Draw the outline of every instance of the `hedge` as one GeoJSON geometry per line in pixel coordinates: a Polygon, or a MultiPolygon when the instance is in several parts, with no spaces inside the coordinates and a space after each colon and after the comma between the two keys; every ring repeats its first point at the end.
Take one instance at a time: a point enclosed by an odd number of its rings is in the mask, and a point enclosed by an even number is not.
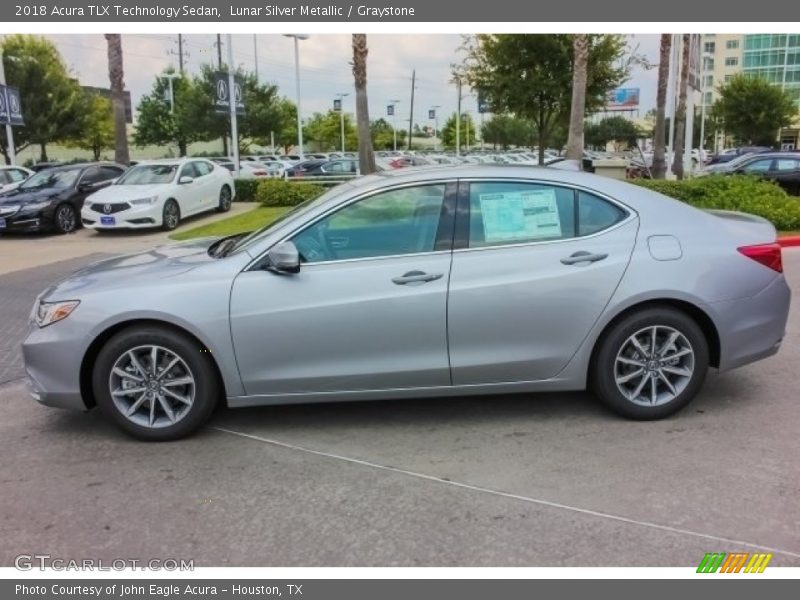
{"type": "Polygon", "coordinates": [[[295,206],[309,199],[314,198],[322,194],[326,189],[318,184],[299,182],[290,182],[283,179],[263,179],[258,182],[255,193],[255,200],[263,205],[267,207],[286,206],[295,206]]]}
{"type": "Polygon", "coordinates": [[[234,182],[236,194],[234,200],[244,202],[252,202],[256,201],[256,189],[259,181],[255,179],[250,179],[236,178],[234,182]]]}
{"type": "Polygon", "coordinates": [[[775,183],[751,176],[739,175],[711,175],[680,181],[638,179],[631,182],[702,209],[718,209],[744,212],[763,217],[772,222],[776,229],[786,231],[800,231],[800,198],[790,196],[775,183]]]}

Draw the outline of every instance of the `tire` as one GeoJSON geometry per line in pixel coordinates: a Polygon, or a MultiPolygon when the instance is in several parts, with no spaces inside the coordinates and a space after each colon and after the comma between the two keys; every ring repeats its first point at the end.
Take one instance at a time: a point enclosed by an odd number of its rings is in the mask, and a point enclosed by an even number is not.
{"type": "Polygon", "coordinates": [[[174,199],[168,199],[165,203],[162,214],[162,230],[167,231],[175,230],[180,222],[180,209],[177,203],[174,199]]]}
{"type": "Polygon", "coordinates": [[[65,234],[73,232],[78,229],[78,218],[76,210],[71,204],[63,203],[56,207],[53,217],[53,226],[56,233],[65,234]]]}
{"type": "Polygon", "coordinates": [[[220,191],[219,202],[217,209],[217,212],[223,213],[228,212],[231,208],[232,201],[231,188],[227,185],[223,185],[220,191]]]}
{"type": "Polygon", "coordinates": [[[103,414],[122,430],[139,439],[149,441],[170,441],[179,439],[194,433],[206,422],[213,412],[220,394],[220,389],[213,362],[205,348],[187,336],[165,327],[149,325],[129,328],[114,335],[100,350],[93,368],[92,383],[95,399],[103,414]],[[156,348],[156,377],[152,372],[152,348],[156,348]],[[118,373],[127,373],[131,375],[123,377],[118,373]]]}
{"type": "Polygon", "coordinates": [[[683,312],[667,306],[645,308],[625,317],[611,327],[600,340],[590,370],[590,387],[602,402],[618,415],[635,420],[654,420],[672,415],[687,405],[699,391],[708,369],[709,357],[708,343],[701,329],[693,319],[683,312]],[[655,331],[655,357],[651,351],[654,327],[655,331]],[[639,351],[631,336],[634,336],[645,354],[639,351]]]}

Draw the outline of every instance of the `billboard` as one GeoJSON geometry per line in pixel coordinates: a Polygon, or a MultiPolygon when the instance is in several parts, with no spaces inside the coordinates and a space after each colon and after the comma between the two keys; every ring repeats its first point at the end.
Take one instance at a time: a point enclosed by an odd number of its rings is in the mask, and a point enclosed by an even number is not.
{"type": "Polygon", "coordinates": [[[340,99],[334,99],[333,102],[333,110],[336,112],[340,112],[342,109],[342,100],[340,99]]]}
{"type": "Polygon", "coordinates": [[[606,101],[605,110],[636,110],[639,106],[640,88],[618,88],[609,92],[606,101]]]}
{"type": "Polygon", "coordinates": [[[394,109],[395,109],[394,105],[390,104],[388,105],[387,106],[387,116],[393,116],[394,114],[394,109]]]}
{"type": "Polygon", "coordinates": [[[21,109],[21,102],[19,92],[17,88],[9,87],[4,85],[0,85],[0,123],[4,124],[8,124],[13,126],[24,125],[24,121],[21,109]]]}

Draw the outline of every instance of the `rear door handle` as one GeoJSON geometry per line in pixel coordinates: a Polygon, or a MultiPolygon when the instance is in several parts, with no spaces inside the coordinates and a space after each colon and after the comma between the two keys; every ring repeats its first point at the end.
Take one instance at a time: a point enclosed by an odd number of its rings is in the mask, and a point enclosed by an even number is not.
{"type": "Polygon", "coordinates": [[[424,283],[437,280],[443,277],[443,274],[430,274],[420,271],[409,271],[403,275],[392,279],[393,283],[399,285],[403,285],[417,283],[424,283]]]}
{"type": "Polygon", "coordinates": [[[584,251],[578,251],[568,257],[562,258],[560,262],[565,265],[575,265],[581,263],[588,263],[600,261],[606,259],[609,254],[595,254],[584,251]]]}

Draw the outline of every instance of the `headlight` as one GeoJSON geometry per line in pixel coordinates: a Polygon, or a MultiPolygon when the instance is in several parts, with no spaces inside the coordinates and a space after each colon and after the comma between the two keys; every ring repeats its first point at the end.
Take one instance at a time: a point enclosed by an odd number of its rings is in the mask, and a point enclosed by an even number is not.
{"type": "Polygon", "coordinates": [[[64,319],[68,317],[81,302],[73,299],[73,301],[49,302],[40,302],[37,308],[35,318],[36,324],[41,328],[64,319]]]}
{"type": "Polygon", "coordinates": [[[129,201],[130,204],[135,206],[138,205],[145,205],[154,204],[157,200],[159,196],[153,196],[151,197],[136,199],[129,201]]]}

